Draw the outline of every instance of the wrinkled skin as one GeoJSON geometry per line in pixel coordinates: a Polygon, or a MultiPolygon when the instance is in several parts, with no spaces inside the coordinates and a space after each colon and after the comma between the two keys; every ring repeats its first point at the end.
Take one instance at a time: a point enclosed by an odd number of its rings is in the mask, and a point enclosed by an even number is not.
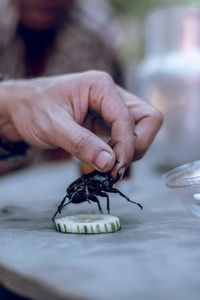
{"type": "Polygon", "coordinates": [[[28,80],[13,80],[0,83],[0,136],[12,141],[18,141],[22,140],[30,144],[44,148],[62,147],[70,153],[99,171],[104,172],[112,170],[111,175],[116,178],[117,172],[124,173],[126,167],[130,164],[132,160],[136,160],[142,157],[153,140],[162,123],[162,116],[159,111],[144,101],[136,97],[115,85],[112,79],[107,73],[98,71],[90,71],[74,74],[28,80]],[[96,115],[100,116],[95,122],[88,122],[91,128],[86,129],[83,125],[84,120],[87,120],[88,112],[91,117],[96,119],[96,115]],[[106,142],[94,133],[103,132],[109,135],[106,142]]]}

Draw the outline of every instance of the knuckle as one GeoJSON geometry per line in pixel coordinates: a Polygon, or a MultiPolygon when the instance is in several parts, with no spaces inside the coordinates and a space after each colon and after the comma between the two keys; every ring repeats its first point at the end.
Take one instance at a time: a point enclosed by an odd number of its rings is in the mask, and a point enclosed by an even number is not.
{"type": "Polygon", "coordinates": [[[92,75],[95,77],[93,77],[95,81],[95,83],[101,84],[101,85],[105,86],[114,84],[112,77],[106,72],[104,71],[93,71],[96,72],[92,75]]]}
{"type": "Polygon", "coordinates": [[[77,137],[74,141],[72,145],[72,152],[73,152],[75,156],[85,156],[89,153],[89,149],[91,154],[91,149],[92,135],[84,136],[84,137],[83,136],[77,137]]]}
{"type": "Polygon", "coordinates": [[[163,122],[164,117],[162,113],[156,108],[152,106],[151,111],[151,115],[152,117],[156,122],[158,124],[161,126],[163,122]]]}

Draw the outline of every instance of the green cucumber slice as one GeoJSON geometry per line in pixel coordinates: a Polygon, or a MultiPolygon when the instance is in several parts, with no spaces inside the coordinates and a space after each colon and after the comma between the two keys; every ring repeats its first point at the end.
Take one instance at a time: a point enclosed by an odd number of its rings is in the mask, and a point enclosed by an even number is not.
{"type": "Polygon", "coordinates": [[[105,214],[81,214],[77,215],[74,215],[56,219],[55,222],[55,229],[60,232],[67,233],[89,234],[109,233],[119,231],[121,227],[119,218],[117,216],[105,214]]]}

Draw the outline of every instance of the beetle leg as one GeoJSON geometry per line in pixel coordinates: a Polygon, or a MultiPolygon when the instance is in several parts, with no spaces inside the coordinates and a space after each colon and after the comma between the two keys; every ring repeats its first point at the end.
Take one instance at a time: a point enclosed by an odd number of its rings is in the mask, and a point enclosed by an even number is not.
{"type": "Polygon", "coordinates": [[[91,204],[91,203],[88,198],[89,194],[89,191],[87,186],[85,186],[85,190],[87,198],[88,203],[91,204]]]}
{"type": "Polygon", "coordinates": [[[107,192],[116,193],[117,193],[123,197],[128,201],[133,203],[137,205],[142,209],[143,209],[143,206],[141,204],[131,200],[125,195],[120,191],[118,189],[114,188],[110,188],[106,190],[107,192]]]}
{"type": "Polygon", "coordinates": [[[58,208],[54,215],[53,216],[52,220],[54,223],[55,218],[58,213],[61,213],[62,209],[67,205],[73,201],[73,197],[75,196],[77,192],[79,192],[83,190],[82,186],[81,188],[77,189],[73,194],[67,194],[63,199],[58,207],[58,208]],[[66,198],[67,198],[71,199],[65,204],[64,205],[66,198]]]}
{"type": "Polygon", "coordinates": [[[90,200],[97,203],[98,207],[100,212],[103,213],[100,203],[97,197],[93,195],[88,195],[89,200],[90,200]]]}
{"type": "Polygon", "coordinates": [[[110,207],[109,202],[110,204],[109,199],[109,197],[107,193],[106,192],[98,191],[98,196],[105,197],[107,198],[107,210],[109,215],[110,213],[110,207]]]}
{"type": "MultiPolygon", "coordinates": [[[[54,223],[55,218],[58,213],[61,213],[62,210],[65,205],[64,204],[67,197],[68,199],[69,195],[67,194],[63,199],[57,209],[57,210],[53,216],[52,220],[54,223]]],[[[71,202],[71,200],[67,203],[67,204],[71,202]]]]}
{"type": "Polygon", "coordinates": [[[66,198],[68,198],[69,195],[66,195],[63,199],[59,206],[58,207],[58,212],[61,213],[62,208],[66,205],[64,205],[66,198]]]}

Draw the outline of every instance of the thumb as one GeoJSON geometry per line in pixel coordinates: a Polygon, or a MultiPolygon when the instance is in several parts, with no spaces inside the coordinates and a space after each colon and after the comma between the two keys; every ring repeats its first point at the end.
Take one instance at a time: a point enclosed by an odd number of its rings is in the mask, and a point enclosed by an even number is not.
{"type": "Polygon", "coordinates": [[[73,119],[67,120],[63,124],[59,123],[60,127],[54,135],[54,143],[68,151],[73,155],[79,159],[83,161],[99,171],[106,172],[112,169],[115,163],[115,154],[111,147],[107,144],[101,139],[90,131],[76,123],[73,119]]]}

